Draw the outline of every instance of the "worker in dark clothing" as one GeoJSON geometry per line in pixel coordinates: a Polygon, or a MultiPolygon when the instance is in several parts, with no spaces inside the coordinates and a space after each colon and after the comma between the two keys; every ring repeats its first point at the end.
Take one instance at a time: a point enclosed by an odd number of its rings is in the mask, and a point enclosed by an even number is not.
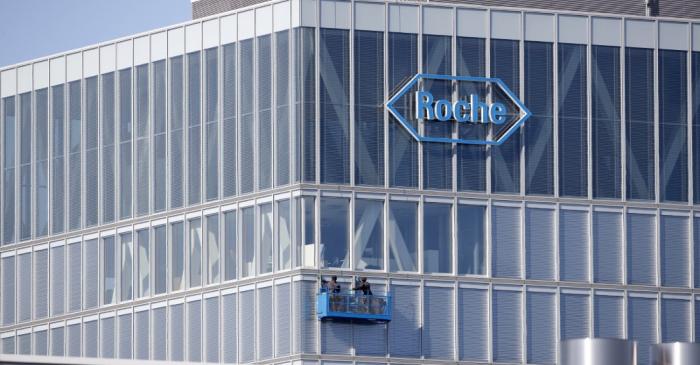
{"type": "Polygon", "coordinates": [[[361,291],[365,295],[372,295],[371,287],[369,282],[368,282],[366,277],[361,277],[359,282],[356,282],[355,287],[352,289],[356,291],[361,291]]]}
{"type": "Polygon", "coordinates": [[[341,288],[340,284],[338,284],[337,280],[337,276],[333,275],[335,276],[332,276],[330,281],[327,284],[328,290],[332,293],[336,294],[341,292],[341,288]]]}

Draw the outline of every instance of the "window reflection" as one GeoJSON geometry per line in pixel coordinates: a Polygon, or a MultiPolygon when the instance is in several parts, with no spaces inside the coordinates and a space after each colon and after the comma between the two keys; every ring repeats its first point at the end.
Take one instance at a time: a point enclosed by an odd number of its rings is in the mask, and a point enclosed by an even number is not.
{"type": "Polygon", "coordinates": [[[424,208],[424,237],[424,273],[451,273],[452,269],[451,262],[452,258],[451,237],[451,205],[443,203],[425,203],[424,208]]]}
{"type": "Polygon", "coordinates": [[[320,246],[322,262],[321,265],[324,268],[349,268],[348,254],[349,214],[349,198],[334,198],[326,197],[321,199],[321,241],[320,246]]]}
{"type": "Polygon", "coordinates": [[[373,200],[357,199],[355,202],[355,226],[354,245],[356,261],[355,269],[362,270],[366,269],[381,270],[384,268],[383,261],[384,254],[383,249],[383,210],[384,202],[381,200],[373,200]]]}
{"type": "Polygon", "coordinates": [[[417,271],[417,251],[418,229],[418,203],[409,201],[391,201],[389,205],[388,238],[389,240],[389,263],[391,272],[404,271],[417,271]]]}
{"type": "Polygon", "coordinates": [[[485,218],[486,206],[459,205],[458,210],[458,271],[460,275],[466,274],[479,275],[485,274],[484,258],[485,246],[485,218]]]}

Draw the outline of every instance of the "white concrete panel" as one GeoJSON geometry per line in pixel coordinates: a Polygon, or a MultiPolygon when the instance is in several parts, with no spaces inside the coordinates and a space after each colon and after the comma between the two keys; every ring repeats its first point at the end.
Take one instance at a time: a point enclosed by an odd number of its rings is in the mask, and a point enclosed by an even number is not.
{"type": "Polygon", "coordinates": [[[213,47],[217,47],[219,44],[219,19],[213,19],[203,22],[202,27],[202,36],[203,48],[205,49],[213,47]]]}
{"type": "Polygon", "coordinates": [[[419,9],[417,6],[394,4],[389,4],[389,31],[393,32],[414,33],[418,33],[419,29],[418,25],[419,19],[419,9]]]}
{"type": "Polygon", "coordinates": [[[124,41],[126,42],[121,42],[117,44],[117,69],[120,70],[126,68],[131,67],[133,63],[133,43],[130,41],[124,41]]]}
{"type": "Polygon", "coordinates": [[[700,24],[693,24],[692,29],[693,35],[692,37],[693,41],[693,50],[696,51],[700,51],[700,24]]]}
{"type": "Polygon", "coordinates": [[[95,76],[99,74],[99,49],[93,49],[89,50],[83,52],[83,76],[84,78],[95,76]]]}
{"type": "Polygon", "coordinates": [[[34,89],[41,89],[47,87],[49,84],[49,61],[43,61],[33,64],[33,85],[34,89]]]}
{"type": "Polygon", "coordinates": [[[521,38],[521,14],[516,12],[498,11],[492,11],[491,16],[491,38],[518,40],[521,38]]]}
{"type": "Polygon", "coordinates": [[[116,45],[112,44],[100,48],[100,73],[106,73],[111,72],[116,70],[116,45]]]}
{"type": "Polygon", "coordinates": [[[554,24],[554,16],[549,14],[529,13],[525,13],[525,40],[530,41],[550,42],[554,42],[554,35],[555,31],[554,24]]]}
{"type": "Polygon", "coordinates": [[[378,31],[383,31],[386,29],[385,24],[385,5],[382,3],[368,3],[356,2],[354,15],[355,25],[355,29],[359,30],[378,31]]]}
{"type": "Polygon", "coordinates": [[[226,44],[236,42],[237,38],[237,19],[235,14],[220,19],[220,30],[221,44],[226,44]]]}
{"type": "Polygon", "coordinates": [[[591,18],[592,24],[591,23],[592,31],[592,43],[597,45],[620,46],[622,41],[621,28],[621,19],[594,17],[591,18]]]}
{"type": "Polygon", "coordinates": [[[350,20],[351,16],[350,7],[350,2],[329,0],[321,0],[321,27],[327,28],[346,29],[350,29],[350,20]]]}
{"type": "Polygon", "coordinates": [[[167,58],[167,32],[161,32],[157,33],[151,35],[151,61],[156,61],[161,60],[167,58]]]}
{"type": "Polygon", "coordinates": [[[168,31],[168,56],[171,57],[181,55],[184,53],[184,28],[177,28],[168,31]]]}
{"type": "Polygon", "coordinates": [[[628,47],[651,48],[655,48],[656,23],[652,21],[640,20],[626,20],[625,25],[625,45],[628,47]]]}
{"type": "Polygon", "coordinates": [[[194,52],[202,50],[202,32],[201,23],[197,23],[186,26],[185,31],[185,47],[186,53],[194,52]]]}
{"type": "Polygon", "coordinates": [[[290,28],[291,24],[291,16],[290,1],[278,3],[273,5],[273,29],[275,32],[285,30],[290,28]]]}
{"type": "Polygon", "coordinates": [[[580,16],[560,15],[558,18],[558,42],[564,43],[583,44],[588,44],[588,18],[580,16]]]}
{"type": "Polygon", "coordinates": [[[82,77],[82,55],[83,54],[79,53],[71,54],[66,56],[66,81],[69,82],[81,79],[82,77]]]}
{"type": "Polygon", "coordinates": [[[689,33],[688,23],[668,22],[659,22],[659,48],[664,49],[688,51],[689,43],[688,41],[689,33]]]}
{"type": "Polygon", "coordinates": [[[300,18],[300,0],[290,0],[291,5],[291,25],[292,27],[296,27],[300,26],[301,19],[300,18]]]}
{"type": "Polygon", "coordinates": [[[28,65],[17,68],[17,93],[19,94],[31,91],[32,89],[32,65],[28,65]]]}
{"type": "Polygon", "coordinates": [[[134,39],[134,65],[139,65],[144,64],[149,62],[150,56],[150,41],[148,36],[145,36],[134,39]]]}
{"type": "Polygon", "coordinates": [[[243,40],[253,38],[255,35],[255,13],[253,9],[249,11],[243,12],[238,15],[238,36],[239,40],[243,40]]]}
{"type": "Polygon", "coordinates": [[[488,33],[487,28],[487,11],[478,9],[457,9],[457,36],[466,37],[473,37],[486,38],[488,33]]]}
{"type": "Polygon", "coordinates": [[[317,24],[317,0],[300,0],[299,19],[299,26],[304,26],[315,27],[317,24]]]}
{"type": "Polygon", "coordinates": [[[50,85],[52,86],[64,83],[65,81],[65,57],[60,57],[56,58],[50,60],[50,85]]]}
{"type": "Polygon", "coordinates": [[[264,6],[266,7],[257,8],[255,11],[255,31],[257,36],[266,35],[272,33],[273,22],[272,15],[272,6],[264,6]]]}
{"type": "Polygon", "coordinates": [[[453,14],[451,8],[435,7],[423,7],[423,33],[426,34],[451,36],[453,32],[453,14]]]}

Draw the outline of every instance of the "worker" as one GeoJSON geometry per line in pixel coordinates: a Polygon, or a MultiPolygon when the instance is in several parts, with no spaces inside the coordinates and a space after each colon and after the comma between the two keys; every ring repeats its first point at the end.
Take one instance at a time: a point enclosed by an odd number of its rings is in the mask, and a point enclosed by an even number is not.
{"type": "Polygon", "coordinates": [[[358,291],[362,291],[363,295],[372,295],[371,287],[369,282],[368,282],[366,277],[361,277],[359,282],[356,282],[356,284],[353,290],[358,291]]]}

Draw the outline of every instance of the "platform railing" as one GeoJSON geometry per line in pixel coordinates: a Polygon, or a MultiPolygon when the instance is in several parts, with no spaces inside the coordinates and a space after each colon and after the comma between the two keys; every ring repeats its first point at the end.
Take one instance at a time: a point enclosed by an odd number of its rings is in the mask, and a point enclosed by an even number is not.
{"type": "Polygon", "coordinates": [[[350,319],[359,319],[379,321],[391,321],[391,312],[392,298],[390,293],[379,295],[366,295],[358,293],[330,293],[326,291],[320,291],[317,295],[317,314],[319,319],[341,318],[350,319]]]}

